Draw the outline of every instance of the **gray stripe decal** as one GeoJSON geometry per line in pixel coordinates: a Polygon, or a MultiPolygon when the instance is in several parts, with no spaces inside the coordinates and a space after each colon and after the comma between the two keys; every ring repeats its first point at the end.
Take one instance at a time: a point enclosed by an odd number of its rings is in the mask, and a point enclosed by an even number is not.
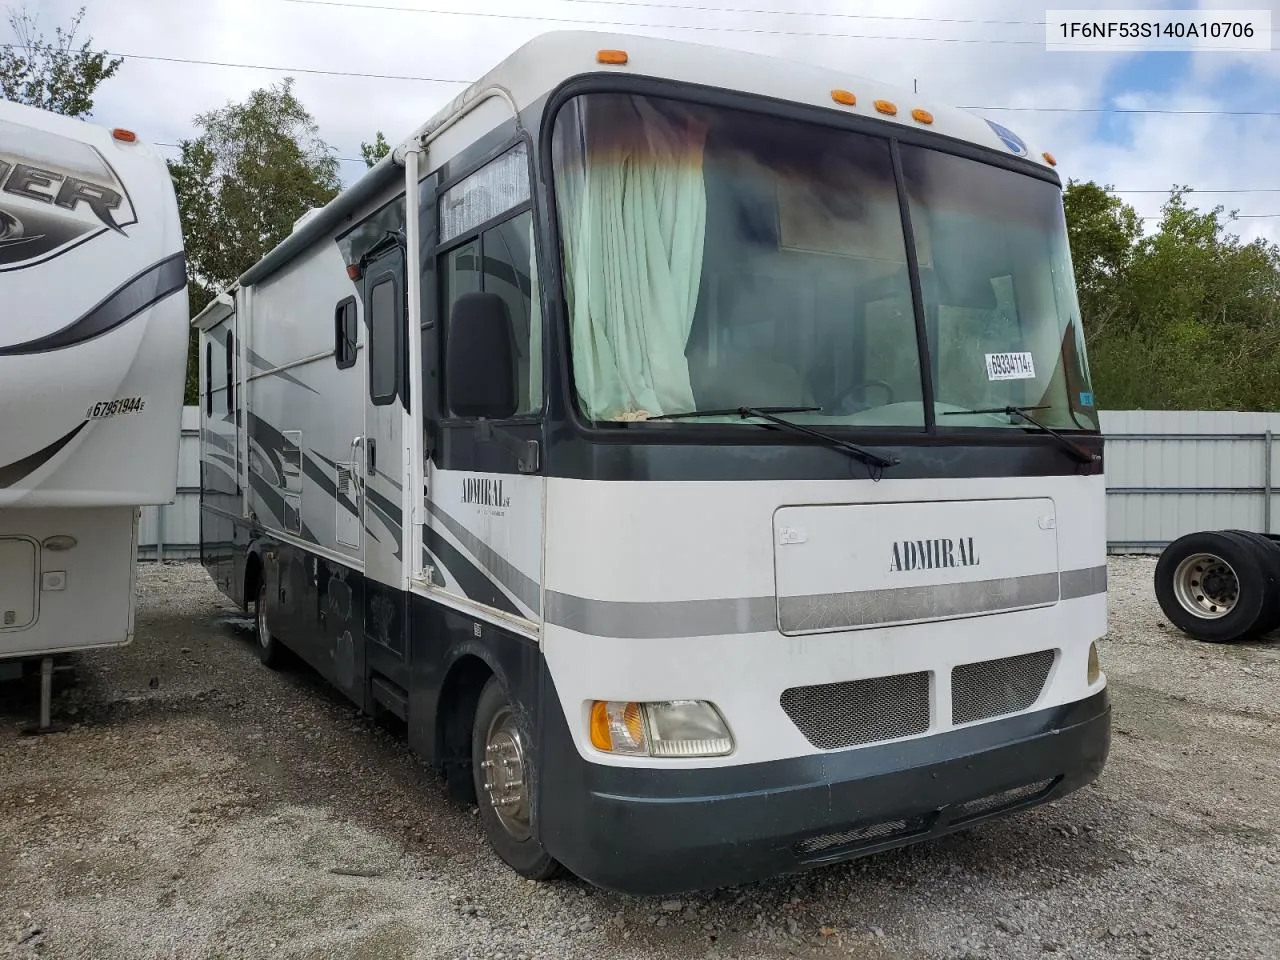
{"type": "Polygon", "coordinates": [[[830,630],[927,617],[949,617],[998,612],[1021,606],[1092,596],[1106,591],[1106,566],[1048,574],[928,588],[908,588],[890,591],[867,591],[819,597],[761,597],[657,602],[601,601],[548,590],[545,621],[586,635],[630,639],[655,639],[770,632],[778,630],[780,619],[787,631],[830,630]],[[798,625],[786,627],[789,615],[798,625]]]}
{"type": "Polygon", "coordinates": [[[1090,568],[1062,571],[1061,576],[1061,600],[1076,599],[1106,592],[1108,584],[1106,564],[1090,568]]]}
{"type": "Polygon", "coordinates": [[[125,283],[101,302],[66,327],[40,338],[0,348],[0,356],[30,355],[63,349],[97,338],[126,323],[160,301],[184,289],[187,283],[184,253],[177,253],[151,266],[125,283]]]}
{"type": "Polygon", "coordinates": [[[13,486],[48,462],[78,435],[90,421],[85,420],[69,432],[44,448],[22,459],[5,466],[0,466],[0,488],[13,486]]]}
{"type": "Polygon", "coordinates": [[[545,621],[588,635],[635,639],[649,639],[766,632],[775,630],[777,621],[774,597],[652,602],[632,602],[591,600],[548,590],[545,621]]]}
{"type": "Polygon", "coordinates": [[[923,586],[778,598],[778,619],[782,633],[801,633],[970,616],[1052,604],[1059,599],[1060,576],[1056,573],[923,586]]]}
{"type": "Polygon", "coordinates": [[[431,500],[427,498],[426,505],[428,510],[467,550],[487,573],[537,615],[540,611],[540,592],[538,583],[513,565],[469,531],[431,500]]]}

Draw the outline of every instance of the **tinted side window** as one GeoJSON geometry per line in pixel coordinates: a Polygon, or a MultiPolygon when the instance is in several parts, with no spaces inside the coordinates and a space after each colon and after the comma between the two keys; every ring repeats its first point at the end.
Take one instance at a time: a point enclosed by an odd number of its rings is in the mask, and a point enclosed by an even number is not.
{"type": "Polygon", "coordinates": [[[520,401],[516,416],[537,412],[542,407],[541,334],[535,284],[536,265],[533,258],[531,213],[523,212],[487,230],[479,237],[451,251],[443,257],[441,273],[444,322],[449,323],[453,303],[463,294],[473,292],[495,293],[504,300],[511,318],[516,341],[518,385],[520,401]]]}
{"type": "Polygon", "coordinates": [[[376,404],[386,404],[394,399],[397,391],[398,321],[398,305],[396,285],[392,277],[377,281],[370,293],[369,377],[371,401],[376,404]]]}
{"type": "Polygon", "coordinates": [[[336,364],[339,369],[347,369],[355,364],[357,351],[357,311],[355,298],[349,298],[338,304],[335,310],[335,347],[334,352],[336,364]]]}
{"type": "Polygon", "coordinates": [[[234,396],[235,392],[234,381],[234,344],[235,338],[233,333],[229,331],[227,336],[225,354],[226,378],[226,407],[228,413],[234,409],[234,396]]]}

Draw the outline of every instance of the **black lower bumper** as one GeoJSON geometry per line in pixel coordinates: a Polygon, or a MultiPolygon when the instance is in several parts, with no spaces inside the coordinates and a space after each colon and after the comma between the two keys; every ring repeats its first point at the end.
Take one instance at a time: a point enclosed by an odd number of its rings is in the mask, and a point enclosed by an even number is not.
{"type": "Polygon", "coordinates": [[[596,886],[634,895],[661,895],[735,885],[914,843],[1061,797],[1098,778],[1110,750],[1110,700],[1106,689],[1086,700],[912,741],[757,764],[687,770],[618,768],[585,762],[570,740],[568,728],[548,717],[539,790],[540,835],[544,847],[572,872],[596,886]]]}

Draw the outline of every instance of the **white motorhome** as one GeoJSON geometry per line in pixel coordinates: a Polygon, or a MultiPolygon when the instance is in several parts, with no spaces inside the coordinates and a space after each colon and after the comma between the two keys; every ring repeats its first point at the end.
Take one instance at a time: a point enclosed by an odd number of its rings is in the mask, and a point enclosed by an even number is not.
{"type": "Polygon", "coordinates": [[[163,157],[129,131],[104,127],[10,102],[0,102],[0,672],[20,672],[23,661],[41,659],[45,667],[41,725],[48,726],[48,687],[53,654],[123,645],[132,640],[138,507],[174,500],[189,327],[184,250],[174,189],[163,157]]]}
{"type": "Polygon", "coordinates": [[[655,894],[752,880],[929,838],[1066,795],[1097,777],[1109,752],[1109,693],[1094,643],[1107,629],[1102,441],[1092,397],[1054,160],[997,123],[831,69],[661,39],[568,32],[538,37],[499,63],[202,310],[202,559],[221,590],[255,614],[262,659],[293,651],[364,710],[403,718],[411,747],[437,765],[461,799],[479,798],[480,820],[497,855],[524,877],[546,879],[562,866],[604,888],[655,894]]]}

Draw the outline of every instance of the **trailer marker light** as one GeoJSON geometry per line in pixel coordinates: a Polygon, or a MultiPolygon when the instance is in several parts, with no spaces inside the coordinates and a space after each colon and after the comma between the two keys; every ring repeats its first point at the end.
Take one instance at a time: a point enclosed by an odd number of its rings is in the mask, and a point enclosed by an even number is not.
{"type": "Polygon", "coordinates": [[[71,550],[76,546],[78,542],[75,537],[68,535],[53,535],[42,541],[42,547],[47,550],[55,552],[61,552],[71,550]]]}
{"type": "Polygon", "coordinates": [[[917,121],[924,124],[932,124],[934,119],[932,114],[928,111],[921,108],[913,108],[911,116],[917,121]]]}
{"type": "Polygon", "coordinates": [[[130,143],[136,142],[137,138],[136,134],[132,131],[121,128],[116,128],[111,131],[112,137],[118,141],[130,143]]]}
{"type": "Polygon", "coordinates": [[[1090,644],[1089,650],[1087,674],[1087,682],[1090,687],[1097,682],[1102,674],[1100,666],[1100,660],[1096,642],[1090,644]]]}
{"type": "Polygon", "coordinates": [[[836,89],[831,92],[832,99],[837,103],[849,106],[856,106],[856,97],[852,92],[841,89],[836,89]]]}
{"type": "Polygon", "coordinates": [[[629,62],[629,57],[626,51],[622,50],[612,50],[606,49],[597,51],[596,59],[598,63],[602,64],[624,66],[629,62]]]}
{"type": "Polygon", "coordinates": [[[349,278],[354,281],[358,281],[360,279],[361,273],[360,265],[357,263],[347,265],[346,271],[349,278]]]}
{"type": "Polygon", "coordinates": [[[1052,154],[1046,151],[1042,155],[1045,162],[1051,166],[1056,166],[1056,160],[1052,154]]]}
{"type": "Polygon", "coordinates": [[[592,745],[601,751],[620,755],[683,758],[721,756],[731,753],[734,746],[733,739],[719,711],[711,703],[695,700],[643,703],[607,701],[593,701],[590,717],[590,733],[592,745]]]}
{"type": "Polygon", "coordinates": [[[874,100],[875,109],[882,114],[893,115],[897,115],[897,108],[895,104],[890,101],[881,99],[874,100]]]}

